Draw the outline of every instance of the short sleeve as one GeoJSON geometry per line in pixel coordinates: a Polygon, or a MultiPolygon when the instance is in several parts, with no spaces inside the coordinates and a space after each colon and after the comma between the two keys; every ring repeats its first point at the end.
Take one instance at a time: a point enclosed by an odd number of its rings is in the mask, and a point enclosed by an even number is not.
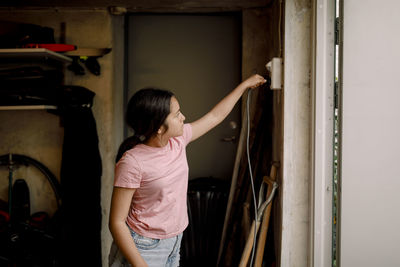
{"type": "Polygon", "coordinates": [[[141,174],[140,167],[138,163],[134,157],[126,153],[125,153],[123,157],[118,161],[115,167],[114,178],[114,186],[128,188],[139,188],[142,176],[141,174]]]}
{"type": "Polygon", "coordinates": [[[192,137],[192,128],[191,124],[187,123],[188,124],[184,124],[183,137],[185,145],[186,145],[191,141],[192,137]]]}

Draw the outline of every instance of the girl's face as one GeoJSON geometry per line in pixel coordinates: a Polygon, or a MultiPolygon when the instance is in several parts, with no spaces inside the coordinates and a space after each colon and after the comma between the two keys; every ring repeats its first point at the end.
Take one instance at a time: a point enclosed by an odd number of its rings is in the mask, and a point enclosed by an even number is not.
{"type": "Polygon", "coordinates": [[[183,133],[183,128],[184,124],[185,116],[181,113],[179,104],[176,98],[175,97],[171,97],[170,109],[170,113],[167,118],[166,121],[166,125],[168,126],[168,130],[164,133],[168,138],[173,137],[181,136],[183,133]]]}

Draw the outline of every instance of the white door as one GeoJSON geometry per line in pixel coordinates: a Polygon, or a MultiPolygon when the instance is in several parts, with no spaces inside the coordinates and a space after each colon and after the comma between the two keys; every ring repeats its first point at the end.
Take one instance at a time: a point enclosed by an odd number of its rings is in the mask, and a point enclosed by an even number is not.
{"type": "Polygon", "coordinates": [[[343,47],[342,128],[341,192],[340,242],[340,267],[375,267],[379,266],[390,267],[400,266],[400,119],[400,33],[400,0],[343,0],[343,47]]]}
{"type": "MultiPolygon", "coordinates": [[[[186,118],[186,122],[192,122],[210,110],[220,99],[227,94],[240,82],[241,74],[241,52],[240,19],[235,14],[215,15],[133,15],[129,17],[128,60],[128,97],[141,88],[151,86],[172,90],[180,103],[181,109],[186,118]]],[[[237,143],[222,141],[233,137],[238,138],[240,125],[233,129],[230,125],[240,124],[239,104],[224,122],[209,133],[189,145],[187,151],[191,178],[212,176],[218,178],[230,180],[236,152],[237,143]]]]}

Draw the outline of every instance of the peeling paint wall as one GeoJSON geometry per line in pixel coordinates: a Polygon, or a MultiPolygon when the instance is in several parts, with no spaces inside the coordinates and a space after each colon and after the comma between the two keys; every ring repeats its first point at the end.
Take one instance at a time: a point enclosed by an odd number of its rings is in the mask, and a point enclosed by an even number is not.
{"type": "Polygon", "coordinates": [[[294,0],[285,2],[285,19],[284,74],[284,118],[283,171],[282,221],[282,238],[281,267],[299,267],[308,265],[309,235],[310,214],[309,207],[309,196],[311,173],[310,169],[311,163],[310,137],[311,133],[311,92],[310,82],[311,60],[311,19],[312,9],[310,0],[294,0]]]}
{"type": "MultiPolygon", "coordinates": [[[[123,17],[112,17],[106,10],[70,10],[66,9],[56,10],[49,10],[9,11],[0,11],[1,20],[30,23],[51,27],[55,30],[55,40],[59,42],[60,34],[60,26],[61,22],[66,22],[66,43],[82,47],[103,48],[113,48],[112,52],[98,59],[101,66],[101,76],[96,76],[88,72],[83,76],[77,76],[66,69],[65,74],[65,84],[83,86],[95,92],[93,111],[96,121],[99,140],[99,147],[103,166],[101,204],[103,217],[102,222],[102,249],[103,265],[107,266],[108,262],[107,257],[112,238],[108,230],[108,213],[111,196],[115,154],[123,134],[122,124],[123,66],[123,17]],[[114,32],[114,26],[120,29],[114,32]],[[113,64],[118,61],[118,65],[113,64]]],[[[42,162],[59,178],[60,172],[63,135],[63,129],[57,116],[50,114],[45,111],[0,111],[0,154],[17,153],[28,155],[42,162]]],[[[33,177],[28,180],[31,193],[32,212],[42,210],[54,213],[56,207],[50,199],[52,195],[51,189],[43,178],[30,168],[21,168],[17,177],[33,177]]],[[[7,170],[2,167],[0,183],[0,198],[7,200],[8,191],[7,170]]]]}

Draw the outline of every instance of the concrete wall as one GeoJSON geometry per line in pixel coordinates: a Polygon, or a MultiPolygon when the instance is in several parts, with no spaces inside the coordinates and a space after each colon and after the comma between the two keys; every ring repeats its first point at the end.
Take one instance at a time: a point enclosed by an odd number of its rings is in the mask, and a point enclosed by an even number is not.
{"type": "MultiPolygon", "coordinates": [[[[111,239],[108,229],[108,210],[111,196],[115,153],[122,138],[122,121],[114,118],[122,118],[123,56],[123,17],[113,17],[103,10],[71,10],[65,9],[53,10],[14,11],[0,11],[1,20],[31,23],[54,28],[56,41],[60,38],[60,22],[66,22],[66,43],[82,47],[105,48],[113,48],[112,52],[99,59],[102,75],[96,76],[88,72],[83,76],[76,76],[70,71],[65,70],[65,84],[83,86],[95,92],[93,111],[96,120],[99,139],[99,145],[103,166],[101,202],[103,219],[102,224],[102,249],[103,265],[107,266],[107,257],[111,239]],[[114,31],[114,27],[118,29],[114,31]]],[[[58,117],[43,111],[1,111],[0,116],[0,154],[13,153],[19,153],[28,155],[44,163],[59,179],[63,136],[63,129],[60,125],[58,117]]],[[[56,207],[51,200],[53,194],[43,178],[37,177],[30,182],[32,211],[44,210],[52,214],[56,207]]],[[[0,179],[0,198],[7,199],[7,179],[0,179]]],[[[19,177],[35,177],[32,170],[25,168],[20,170],[19,177]]],[[[2,176],[7,177],[6,170],[2,168],[2,176]]]]}
{"type": "Polygon", "coordinates": [[[310,146],[311,126],[310,75],[311,67],[311,16],[312,12],[310,0],[294,0],[285,2],[284,36],[285,40],[284,53],[284,89],[283,93],[284,109],[283,127],[284,131],[283,158],[283,182],[281,190],[283,190],[282,203],[282,236],[281,267],[288,267],[307,266],[308,262],[310,211],[309,210],[309,194],[311,174],[310,168],[311,164],[310,158],[311,154],[310,146]]]}

